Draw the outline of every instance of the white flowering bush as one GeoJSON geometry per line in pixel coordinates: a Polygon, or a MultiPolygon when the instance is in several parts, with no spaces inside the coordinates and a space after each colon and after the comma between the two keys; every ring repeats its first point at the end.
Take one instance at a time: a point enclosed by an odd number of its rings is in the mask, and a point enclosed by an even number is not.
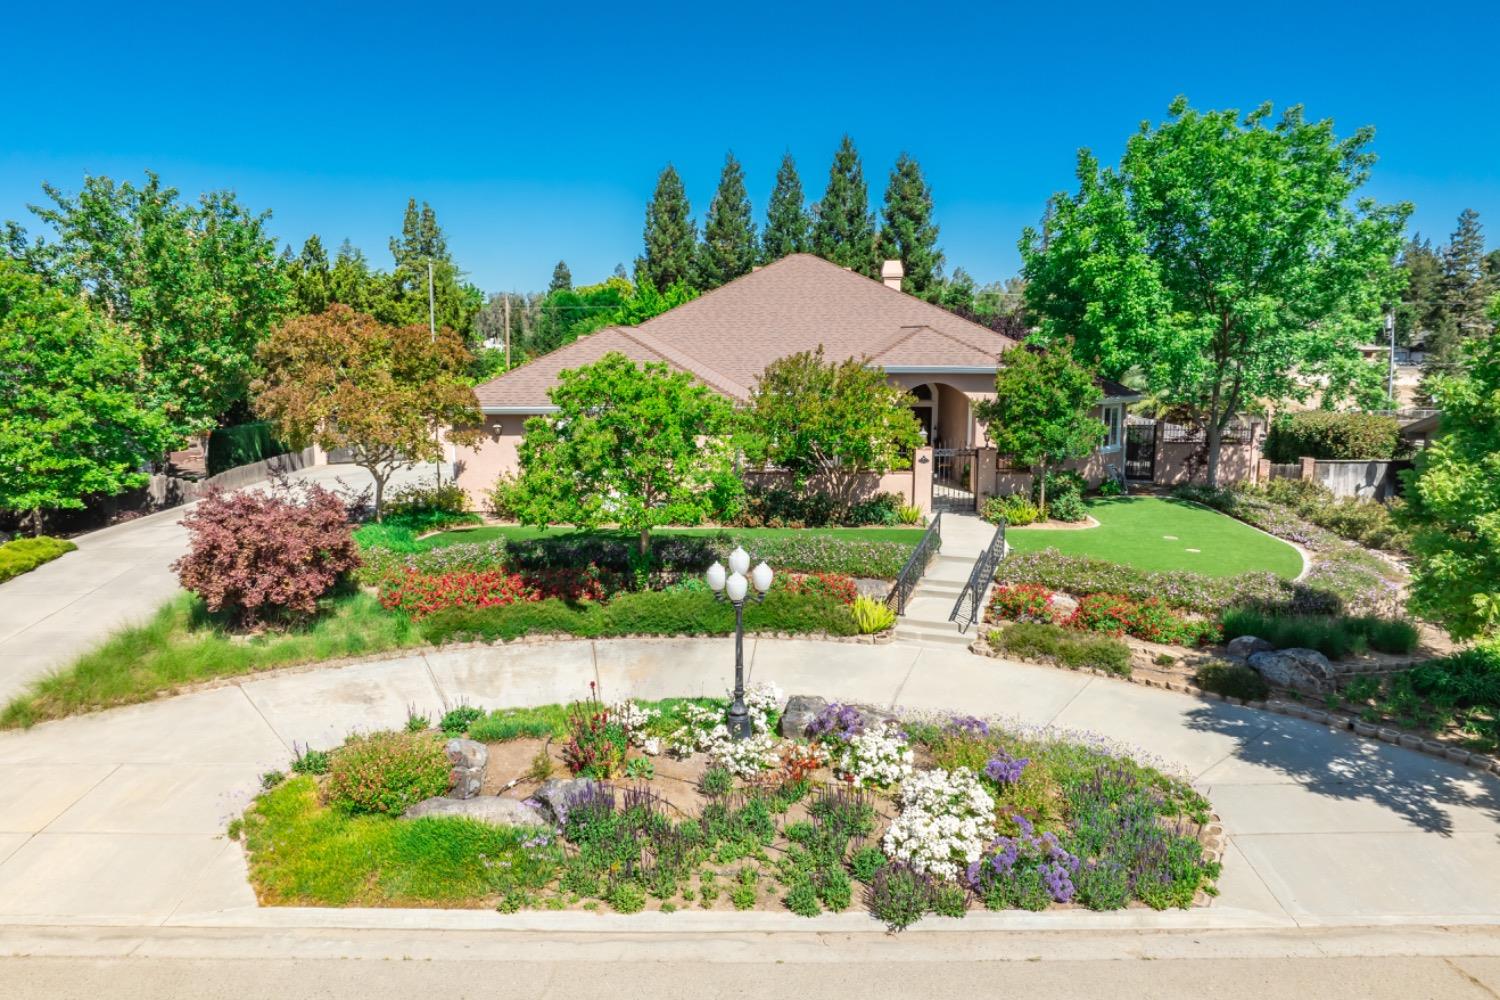
{"type": "Polygon", "coordinates": [[[828,749],[830,763],[836,775],[859,787],[885,788],[905,781],[912,772],[914,756],[904,735],[893,725],[872,727],[849,738],[832,742],[828,749]]]}
{"type": "Polygon", "coordinates": [[[885,833],[881,846],[889,858],[908,864],[917,870],[947,880],[956,880],[968,865],[978,860],[993,837],[995,803],[973,772],[963,767],[950,771],[936,769],[915,773],[901,786],[901,811],[885,833]]]}
{"type": "Polygon", "coordinates": [[[663,741],[660,737],[649,734],[648,728],[651,722],[660,716],[660,709],[642,707],[630,698],[611,706],[610,710],[613,717],[626,728],[630,744],[640,749],[649,756],[659,755],[663,749],[663,741]]]}
{"type": "Polygon", "coordinates": [[[753,728],[752,736],[738,742],[730,737],[723,710],[706,708],[690,704],[683,707],[680,713],[685,723],[666,738],[664,746],[670,755],[681,757],[697,752],[706,753],[737,776],[750,777],[780,764],[776,738],[771,731],[771,718],[779,709],[783,699],[782,692],[773,684],[755,685],[746,692],[746,702],[753,728]]]}

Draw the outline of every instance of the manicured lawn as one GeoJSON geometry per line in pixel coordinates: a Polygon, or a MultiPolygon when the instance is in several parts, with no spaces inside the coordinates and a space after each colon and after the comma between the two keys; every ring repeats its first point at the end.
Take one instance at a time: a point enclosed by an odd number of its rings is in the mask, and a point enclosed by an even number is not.
{"type": "MultiPolygon", "coordinates": [[[[876,542],[894,541],[914,545],[921,539],[924,529],[916,527],[818,528],[793,529],[785,528],[732,528],[704,527],[700,528],[663,528],[654,530],[653,535],[713,535],[724,532],[738,538],[834,537],[846,540],[876,542]]],[[[562,527],[544,529],[519,525],[494,525],[475,528],[448,531],[423,539],[419,544],[424,547],[434,548],[455,544],[483,542],[499,539],[510,540],[523,540],[541,537],[555,537],[572,533],[578,529],[562,527]]],[[[600,532],[607,535],[620,534],[616,532],[600,532]]]]}
{"type": "Polygon", "coordinates": [[[1089,501],[1089,513],[1100,522],[1100,527],[1076,530],[1008,529],[1006,538],[1013,550],[1027,553],[1052,547],[1067,555],[1092,557],[1128,565],[1140,570],[1160,572],[1188,571],[1209,576],[1222,577],[1265,570],[1287,579],[1294,579],[1302,571],[1302,557],[1293,546],[1218,512],[1178,500],[1149,497],[1121,497],[1089,501]]]}

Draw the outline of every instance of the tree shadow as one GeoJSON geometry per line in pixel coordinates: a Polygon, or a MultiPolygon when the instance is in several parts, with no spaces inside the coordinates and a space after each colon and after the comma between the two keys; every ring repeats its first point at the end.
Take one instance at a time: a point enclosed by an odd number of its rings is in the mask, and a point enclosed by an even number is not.
{"type": "Polygon", "coordinates": [[[1447,836],[1455,832],[1453,819],[1444,807],[1478,809],[1491,819],[1500,820],[1500,778],[1394,745],[1338,732],[1308,721],[1219,703],[1206,703],[1188,712],[1183,721],[1190,730],[1227,736],[1235,741],[1234,760],[1283,773],[1311,792],[1334,799],[1371,802],[1402,817],[1418,829],[1447,836]]]}

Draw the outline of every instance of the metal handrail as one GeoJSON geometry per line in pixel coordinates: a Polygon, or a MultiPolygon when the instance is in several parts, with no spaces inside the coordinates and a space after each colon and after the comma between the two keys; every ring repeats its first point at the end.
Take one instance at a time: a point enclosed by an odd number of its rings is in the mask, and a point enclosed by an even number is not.
{"type": "Polygon", "coordinates": [[[906,604],[932,557],[941,548],[941,512],[937,512],[921,539],[909,558],[884,601],[899,616],[904,615],[906,604]]]}
{"type": "Polygon", "coordinates": [[[990,582],[993,578],[999,562],[1005,553],[1005,524],[1003,520],[997,527],[988,546],[978,557],[968,580],[956,601],[949,620],[958,622],[960,635],[981,615],[981,602],[990,582]],[[966,602],[968,606],[968,613],[964,614],[966,602]]]}

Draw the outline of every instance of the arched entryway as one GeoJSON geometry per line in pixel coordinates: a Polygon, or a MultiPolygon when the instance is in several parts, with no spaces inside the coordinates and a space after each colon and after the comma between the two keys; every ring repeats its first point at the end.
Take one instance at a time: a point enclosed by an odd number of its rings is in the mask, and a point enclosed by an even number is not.
{"type": "Polygon", "coordinates": [[[933,510],[970,511],[975,509],[975,454],[976,436],[971,401],[965,393],[943,382],[928,382],[911,387],[913,413],[923,428],[924,442],[933,448],[932,505],[933,510]]]}

